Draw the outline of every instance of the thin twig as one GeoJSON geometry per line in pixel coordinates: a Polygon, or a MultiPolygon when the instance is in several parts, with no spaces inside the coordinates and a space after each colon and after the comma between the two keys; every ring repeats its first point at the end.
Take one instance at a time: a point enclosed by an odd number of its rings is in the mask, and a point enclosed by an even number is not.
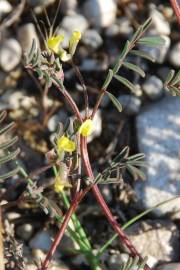
{"type": "Polygon", "coordinates": [[[85,108],[85,114],[86,118],[88,117],[89,105],[88,97],[87,88],[84,81],[83,77],[79,69],[75,64],[73,60],[71,60],[71,64],[75,72],[75,73],[79,80],[83,89],[84,96],[85,108]]]}
{"type": "Polygon", "coordinates": [[[4,259],[3,243],[3,239],[2,232],[3,232],[2,225],[2,216],[1,205],[0,207],[0,268],[1,270],[5,270],[4,259]]]}
{"type": "Polygon", "coordinates": [[[180,24],[180,6],[177,0],[170,0],[171,5],[177,18],[178,23],[180,24]]]}
{"type": "Polygon", "coordinates": [[[20,4],[16,7],[10,15],[6,18],[4,20],[0,25],[0,32],[6,28],[10,27],[10,26],[18,20],[22,13],[24,9],[25,4],[25,0],[21,0],[20,4]]]}

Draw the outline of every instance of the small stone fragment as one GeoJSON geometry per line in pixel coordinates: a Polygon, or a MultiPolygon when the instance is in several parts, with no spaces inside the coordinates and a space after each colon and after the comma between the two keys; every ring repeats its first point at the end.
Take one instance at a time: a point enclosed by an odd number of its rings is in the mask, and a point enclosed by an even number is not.
{"type": "Polygon", "coordinates": [[[143,83],[142,88],[147,96],[152,100],[156,100],[160,98],[160,96],[161,98],[164,92],[163,91],[163,85],[162,81],[157,77],[155,76],[151,76],[143,83]]]}

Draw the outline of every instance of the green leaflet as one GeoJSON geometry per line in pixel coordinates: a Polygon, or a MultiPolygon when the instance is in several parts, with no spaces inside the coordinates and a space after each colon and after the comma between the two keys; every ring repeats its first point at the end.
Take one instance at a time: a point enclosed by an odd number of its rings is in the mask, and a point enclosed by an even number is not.
{"type": "Polygon", "coordinates": [[[113,74],[113,70],[109,69],[108,74],[104,83],[102,87],[102,89],[106,89],[111,81],[113,77],[114,73],[113,74]]]}
{"type": "Polygon", "coordinates": [[[128,88],[134,93],[136,92],[136,88],[130,81],[123,77],[119,75],[114,75],[114,77],[128,88]]]}
{"type": "Polygon", "coordinates": [[[122,106],[118,99],[112,94],[106,91],[107,95],[108,95],[112,102],[119,112],[123,111],[122,110],[122,106]]]}
{"type": "Polygon", "coordinates": [[[138,40],[138,43],[141,44],[146,45],[152,47],[156,47],[164,45],[164,41],[165,42],[163,38],[157,36],[153,36],[151,37],[145,37],[138,40]]]}
{"type": "Polygon", "coordinates": [[[144,51],[136,50],[132,50],[131,49],[130,54],[138,56],[153,62],[155,62],[155,60],[151,55],[144,51]]]}
{"type": "Polygon", "coordinates": [[[123,65],[124,66],[129,69],[134,71],[137,72],[140,76],[145,77],[145,73],[141,68],[134,64],[128,62],[124,62],[123,65]]]}
{"type": "Polygon", "coordinates": [[[125,44],[125,45],[121,54],[120,55],[117,59],[115,63],[115,65],[113,69],[113,73],[116,74],[118,71],[123,62],[120,61],[123,60],[128,52],[129,51],[129,47],[130,43],[128,40],[125,44]]]}
{"type": "Polygon", "coordinates": [[[173,77],[174,77],[175,71],[174,70],[170,70],[165,81],[165,85],[169,84],[173,77]]]}

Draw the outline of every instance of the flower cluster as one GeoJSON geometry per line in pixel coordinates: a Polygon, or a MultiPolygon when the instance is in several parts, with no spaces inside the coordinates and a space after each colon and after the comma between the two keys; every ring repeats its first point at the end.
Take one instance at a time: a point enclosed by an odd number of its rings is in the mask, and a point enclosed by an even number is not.
{"type": "Polygon", "coordinates": [[[55,53],[56,54],[60,56],[61,61],[65,62],[70,60],[74,54],[76,50],[76,48],[81,38],[81,33],[78,31],[74,31],[71,36],[69,42],[69,47],[68,52],[62,48],[61,44],[64,39],[64,35],[60,35],[54,36],[48,39],[47,41],[47,45],[48,49],[55,53]]]}

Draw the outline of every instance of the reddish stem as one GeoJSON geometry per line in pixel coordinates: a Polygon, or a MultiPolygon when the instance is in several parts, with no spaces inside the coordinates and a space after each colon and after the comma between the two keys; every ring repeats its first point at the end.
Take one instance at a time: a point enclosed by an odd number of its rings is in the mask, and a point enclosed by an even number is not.
{"type": "Polygon", "coordinates": [[[171,5],[177,18],[178,23],[180,24],[180,7],[177,0],[170,0],[171,5]]]}
{"type": "MultiPolygon", "coordinates": [[[[109,222],[117,233],[122,241],[128,248],[133,256],[137,256],[136,255],[142,260],[142,258],[141,256],[128,238],[119,225],[113,216],[104,199],[101,194],[97,185],[94,185],[92,188],[93,192],[103,211],[109,222]]],[[[86,139],[87,138],[81,137],[81,152],[82,158],[87,176],[91,178],[92,179],[94,179],[94,177],[90,163],[87,148],[87,143],[86,139]]],[[[145,265],[145,270],[151,270],[148,265],[145,265]]]]}
{"type": "Polygon", "coordinates": [[[61,226],[57,235],[56,236],[50,249],[46,256],[46,257],[43,263],[42,262],[41,270],[45,270],[47,269],[52,258],[56,250],[58,245],[59,245],[62,238],[64,234],[70,220],[72,215],[75,211],[82,197],[82,195],[81,193],[77,193],[75,196],[74,200],[73,200],[69,209],[67,212],[63,222],[61,226]]]}

